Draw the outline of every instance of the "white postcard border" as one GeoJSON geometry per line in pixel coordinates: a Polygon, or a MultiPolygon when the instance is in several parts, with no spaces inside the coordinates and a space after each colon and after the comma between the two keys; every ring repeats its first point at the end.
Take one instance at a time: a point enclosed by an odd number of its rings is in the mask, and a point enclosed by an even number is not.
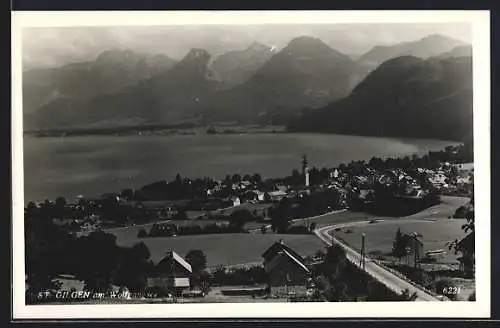
{"type": "Polygon", "coordinates": [[[490,126],[490,16],[488,11],[307,11],[217,12],[211,11],[141,12],[80,12],[76,11],[44,12],[12,12],[12,139],[13,251],[13,319],[63,319],[82,318],[86,319],[139,318],[290,318],[341,318],[384,317],[403,318],[407,317],[480,318],[490,317],[490,126]],[[246,25],[259,24],[386,23],[453,23],[470,23],[473,29],[474,147],[476,234],[481,238],[476,238],[476,302],[402,302],[314,303],[171,304],[93,305],[25,305],[24,235],[23,166],[21,74],[21,31],[23,27],[62,26],[136,26],[223,24],[246,25]]]}

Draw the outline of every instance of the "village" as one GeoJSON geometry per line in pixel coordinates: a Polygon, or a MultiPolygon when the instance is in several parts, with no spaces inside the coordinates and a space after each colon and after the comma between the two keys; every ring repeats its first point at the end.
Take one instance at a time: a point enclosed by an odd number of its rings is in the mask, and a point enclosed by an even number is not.
{"type": "MultiPolygon", "coordinates": [[[[402,164],[391,159],[385,161],[375,158],[368,162],[361,161],[344,164],[332,169],[309,167],[307,157],[304,156],[301,163],[301,172],[295,169],[289,177],[263,180],[259,174],[241,176],[240,174],[229,175],[223,180],[181,178],[179,174],[172,182],[163,181],[144,186],[138,190],[124,190],[120,193],[107,193],[97,198],[86,198],[79,196],[73,204],[62,198],[36,204],[31,202],[26,209],[41,208],[53,213],[55,224],[64,226],[73,231],[88,231],[172,220],[199,220],[216,218],[221,220],[236,209],[247,209],[254,214],[256,220],[264,221],[270,218],[266,210],[284,199],[289,199],[296,203],[308,195],[318,195],[326,191],[333,190],[339,194],[339,199],[324,208],[316,208],[314,213],[306,213],[306,216],[318,215],[334,210],[347,209],[355,207],[366,209],[374,203],[384,187],[390,194],[393,207],[395,199],[406,200],[405,207],[414,199],[416,203],[433,194],[471,196],[473,191],[473,167],[471,163],[459,163],[441,162],[418,166],[417,160],[404,160],[402,164]]],[[[459,147],[448,149],[458,155],[459,147]]]]}
{"type": "MultiPolygon", "coordinates": [[[[137,190],[124,190],[119,193],[109,193],[94,199],[80,197],[72,203],[61,197],[52,202],[46,201],[39,204],[30,202],[26,208],[26,218],[44,217],[52,220],[52,224],[75,238],[122,229],[135,229],[138,241],[148,238],[209,234],[259,233],[292,234],[314,234],[315,223],[306,224],[298,223],[301,219],[343,211],[371,212],[376,216],[408,216],[440,203],[440,195],[456,195],[473,198],[473,165],[462,160],[464,151],[463,146],[448,147],[443,151],[421,157],[382,160],[374,157],[369,162],[355,161],[331,169],[310,167],[308,158],[304,155],[300,163],[302,171],[294,170],[291,176],[278,179],[262,179],[260,175],[228,175],[224,180],[176,178],[171,182],[163,181],[145,186],[137,190]]],[[[216,302],[280,300],[322,300],[317,291],[333,284],[332,275],[337,279],[345,279],[349,270],[360,274],[333,245],[324,251],[320,248],[313,254],[304,254],[303,250],[291,248],[282,238],[269,244],[262,256],[262,261],[249,266],[208,268],[203,248],[197,246],[183,258],[176,249],[165,249],[163,258],[154,264],[150,264],[140,289],[174,302],[216,302]],[[234,280],[228,288],[227,280],[234,280]]],[[[121,299],[131,300],[129,288],[112,284],[121,299]]],[[[401,295],[393,295],[383,286],[377,286],[379,292],[389,299],[398,299],[401,295]]],[[[27,242],[37,239],[34,229],[28,230],[27,242]]],[[[69,290],[84,290],[83,284],[76,288],[70,284],[69,290]]],[[[329,295],[326,300],[345,296],[329,295]]],[[[360,290],[358,297],[368,297],[360,290]]],[[[411,299],[411,295],[404,295],[403,300],[411,299]]]]}

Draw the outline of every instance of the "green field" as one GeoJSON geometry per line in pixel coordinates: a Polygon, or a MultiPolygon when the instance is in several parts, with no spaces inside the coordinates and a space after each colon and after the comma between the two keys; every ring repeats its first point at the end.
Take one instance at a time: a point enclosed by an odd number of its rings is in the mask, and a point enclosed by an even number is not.
{"type": "MultiPolygon", "coordinates": [[[[136,226],[132,227],[111,229],[106,231],[116,235],[118,244],[123,245],[130,245],[142,241],[149,247],[153,260],[157,261],[164,255],[167,250],[173,250],[183,256],[191,249],[200,249],[205,252],[209,265],[230,265],[261,261],[260,255],[274,242],[282,238],[294,249],[305,256],[312,255],[319,249],[324,249],[324,245],[315,235],[279,235],[271,233],[263,234],[259,232],[244,234],[195,235],[191,236],[164,237],[137,239],[137,233],[141,227],[136,226]]],[[[443,249],[446,241],[465,236],[460,228],[464,220],[448,220],[447,217],[453,214],[457,207],[469,200],[468,199],[455,197],[443,197],[443,203],[425,210],[407,218],[416,219],[437,219],[437,222],[427,221],[421,221],[414,224],[415,220],[406,222],[402,219],[394,218],[381,218],[387,221],[376,224],[367,225],[364,229],[368,235],[368,252],[385,253],[390,252],[397,227],[400,226],[403,232],[412,232],[417,231],[423,233],[424,250],[443,249]]],[[[365,220],[374,217],[365,213],[347,212],[330,214],[299,222],[308,224],[312,222],[316,223],[318,227],[356,221],[365,220]]],[[[339,236],[354,246],[359,244],[361,228],[353,228],[353,234],[343,234],[339,236]]],[[[203,219],[205,220],[193,220],[169,221],[172,223],[185,225],[194,224],[211,224],[216,221],[203,219]]],[[[452,263],[456,261],[456,256],[450,252],[446,256],[445,261],[452,263]]],[[[246,227],[258,229],[264,223],[250,222],[246,227]]],[[[257,208],[261,204],[249,205],[252,209],[257,208]]]]}
{"type": "Polygon", "coordinates": [[[465,220],[459,219],[443,219],[434,221],[416,220],[386,221],[373,224],[365,224],[347,228],[334,232],[335,236],[337,236],[358,251],[361,247],[361,237],[362,233],[366,233],[366,253],[375,258],[379,256],[389,260],[395,259],[389,255],[392,249],[392,245],[398,228],[404,233],[411,233],[416,232],[422,234],[421,240],[423,243],[424,255],[426,251],[442,249],[446,251],[445,255],[437,261],[437,263],[448,264],[457,264],[457,257],[460,255],[455,255],[453,251],[448,249],[446,243],[455,239],[463,238],[465,235],[461,227],[465,220]],[[350,230],[350,233],[345,233],[350,230]]]}

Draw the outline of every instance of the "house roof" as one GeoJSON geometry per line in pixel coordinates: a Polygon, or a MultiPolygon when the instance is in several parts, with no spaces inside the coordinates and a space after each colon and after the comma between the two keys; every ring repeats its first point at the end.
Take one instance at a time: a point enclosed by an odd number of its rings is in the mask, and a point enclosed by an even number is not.
{"type": "Polygon", "coordinates": [[[268,193],[271,196],[285,196],[286,194],[286,192],[279,190],[277,191],[272,191],[268,193]]]}
{"type": "Polygon", "coordinates": [[[282,250],[285,250],[296,258],[302,261],[304,259],[299,254],[287,245],[281,240],[278,242],[276,242],[267,249],[262,255],[262,256],[265,260],[269,260],[282,250]]]}
{"type": "Polygon", "coordinates": [[[280,251],[269,261],[265,267],[266,272],[270,272],[271,271],[284,259],[290,261],[295,264],[304,271],[308,273],[310,273],[310,271],[303,262],[294,256],[289,252],[285,250],[281,250],[283,251],[280,251]]]}
{"type": "Polygon", "coordinates": [[[175,252],[173,251],[171,251],[167,253],[167,255],[156,265],[159,266],[168,261],[172,260],[176,262],[189,272],[192,273],[192,268],[190,264],[188,262],[175,252]]]}

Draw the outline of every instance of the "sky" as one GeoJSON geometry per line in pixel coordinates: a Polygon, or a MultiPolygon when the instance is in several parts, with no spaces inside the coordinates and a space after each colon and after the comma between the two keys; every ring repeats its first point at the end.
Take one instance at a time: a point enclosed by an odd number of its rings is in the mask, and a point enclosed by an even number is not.
{"type": "Polygon", "coordinates": [[[130,49],[136,51],[150,53],[162,53],[179,60],[192,48],[204,48],[215,57],[227,51],[243,49],[256,41],[269,46],[282,47],[295,37],[307,35],[319,38],[338,51],[347,54],[363,54],[376,45],[386,45],[417,40],[431,34],[440,34],[471,43],[471,33],[469,24],[448,23],[444,24],[340,24],[318,25],[209,25],[163,26],[146,26],[66,27],[48,27],[24,28],[22,32],[23,64],[28,67],[57,67],[67,63],[94,59],[101,52],[111,49],[130,49]]]}

